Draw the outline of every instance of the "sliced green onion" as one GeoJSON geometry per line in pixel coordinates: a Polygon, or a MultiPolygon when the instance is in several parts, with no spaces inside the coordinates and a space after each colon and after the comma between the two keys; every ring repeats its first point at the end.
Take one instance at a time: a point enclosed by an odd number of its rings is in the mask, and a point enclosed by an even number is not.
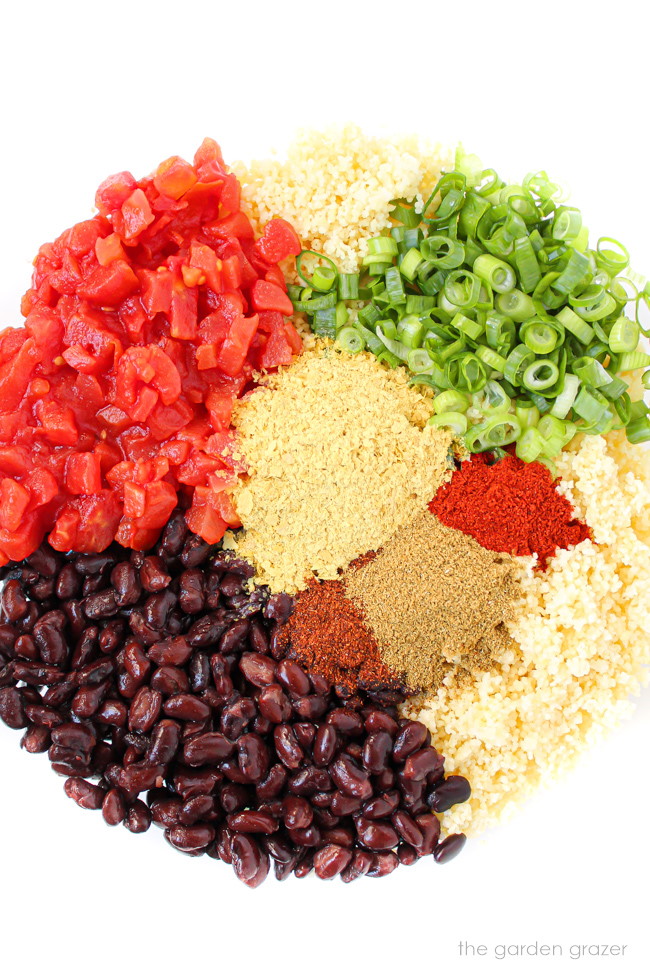
{"type": "Polygon", "coordinates": [[[611,329],[609,336],[609,346],[612,352],[617,353],[628,353],[636,350],[640,336],[640,328],[636,322],[622,315],[616,320],[611,329]]]}
{"type": "Polygon", "coordinates": [[[487,381],[487,372],[485,366],[477,356],[472,353],[465,353],[448,359],[444,369],[450,387],[473,393],[481,389],[487,381]]]}
{"type": "Polygon", "coordinates": [[[582,216],[579,210],[575,208],[561,206],[557,209],[555,215],[552,228],[552,235],[555,239],[562,240],[573,240],[578,234],[582,226],[582,216]]]}
{"type": "Polygon", "coordinates": [[[472,339],[477,339],[483,332],[483,326],[469,318],[461,313],[457,313],[451,321],[451,326],[457,329],[465,335],[472,339]]]}
{"type": "Polygon", "coordinates": [[[580,390],[573,404],[573,409],[576,414],[584,419],[590,424],[597,423],[608,410],[608,401],[595,388],[587,386],[583,386],[580,390]]]}
{"type": "Polygon", "coordinates": [[[532,298],[523,292],[513,288],[511,291],[499,294],[496,300],[497,309],[504,315],[516,322],[522,322],[534,316],[536,311],[532,298]]]}
{"type": "Polygon", "coordinates": [[[534,426],[524,430],[524,431],[517,441],[516,448],[516,456],[527,463],[534,461],[543,452],[545,445],[544,439],[538,430],[534,426]]]}
{"type": "Polygon", "coordinates": [[[626,429],[626,435],[629,442],[635,444],[646,442],[650,439],[650,420],[647,415],[634,419],[628,423],[626,429]]]}
{"type": "Polygon", "coordinates": [[[578,377],[570,373],[566,373],[559,393],[550,411],[551,415],[558,418],[563,419],[567,416],[571,409],[578,393],[580,386],[580,381],[578,377]]]}
{"type": "Polygon", "coordinates": [[[435,363],[427,349],[419,348],[410,350],[407,359],[407,363],[409,370],[413,373],[419,373],[426,372],[435,363]]]}
{"type": "Polygon", "coordinates": [[[339,297],[343,300],[357,300],[359,297],[359,275],[351,273],[341,273],[339,276],[339,297]]]}
{"type": "Polygon", "coordinates": [[[535,317],[523,323],[520,328],[519,337],[530,350],[537,354],[546,355],[550,353],[564,341],[564,328],[552,319],[548,320],[535,317]]]}
{"type": "Polygon", "coordinates": [[[346,326],[339,331],[336,336],[336,341],[339,346],[347,352],[352,354],[356,354],[360,352],[364,349],[366,344],[362,333],[353,326],[346,326]]]}
{"type": "Polygon", "coordinates": [[[348,322],[350,315],[349,311],[344,301],[339,301],[336,306],[335,310],[336,314],[336,325],[337,329],[343,327],[348,322]]]}
{"type": "Polygon", "coordinates": [[[450,272],[445,281],[443,291],[448,302],[459,308],[472,308],[479,300],[481,287],[479,278],[473,273],[463,270],[455,270],[450,272]]]}
{"type": "Polygon", "coordinates": [[[492,369],[503,374],[506,364],[506,358],[498,353],[494,350],[484,345],[478,345],[475,351],[477,356],[487,365],[492,369]]]}
{"type": "Polygon", "coordinates": [[[563,270],[553,284],[554,290],[562,294],[566,295],[573,291],[583,280],[589,269],[590,265],[589,258],[580,252],[572,249],[570,252],[569,257],[563,270]]]}
{"type": "Polygon", "coordinates": [[[524,371],[521,381],[524,388],[528,390],[538,391],[546,389],[554,385],[559,376],[559,370],[556,364],[551,360],[547,358],[541,358],[530,364],[524,371]]]}
{"type": "Polygon", "coordinates": [[[412,283],[415,279],[419,268],[423,262],[422,253],[416,248],[412,247],[405,253],[400,262],[399,266],[400,274],[412,283]]]}
{"type": "Polygon", "coordinates": [[[405,300],[405,294],[401,276],[398,268],[394,267],[390,267],[385,273],[386,289],[388,293],[391,304],[399,304],[405,300]]]}
{"type": "Polygon", "coordinates": [[[416,315],[410,315],[405,317],[398,323],[397,330],[397,337],[402,343],[411,349],[418,348],[421,344],[424,333],[424,324],[416,315]]]}
{"type": "Polygon", "coordinates": [[[531,293],[542,278],[535,250],[532,243],[531,237],[522,237],[516,239],[514,245],[514,253],[513,257],[519,277],[519,282],[523,291],[531,293]]]}
{"type": "Polygon", "coordinates": [[[528,428],[537,426],[540,419],[540,413],[538,408],[531,400],[520,399],[516,401],[515,411],[515,415],[520,422],[523,430],[528,428]]]}
{"type": "Polygon", "coordinates": [[[336,292],[332,291],[317,298],[312,298],[295,302],[293,303],[295,311],[304,312],[310,314],[332,308],[336,308],[337,300],[336,292]]]}
{"type": "Polygon", "coordinates": [[[515,415],[505,413],[496,413],[487,418],[469,430],[465,437],[465,443],[470,452],[478,452],[506,445],[515,442],[521,434],[521,426],[515,415]]]}
{"type": "Polygon", "coordinates": [[[585,346],[589,345],[593,340],[594,333],[590,325],[587,323],[569,307],[564,307],[555,317],[560,324],[580,341],[585,346]]]}
{"type": "Polygon", "coordinates": [[[596,261],[597,265],[612,274],[616,274],[624,270],[629,265],[629,254],[627,250],[620,242],[613,238],[605,237],[601,237],[598,241],[596,247],[596,261]],[[604,247],[605,244],[614,245],[611,247],[604,247]]]}
{"type": "Polygon", "coordinates": [[[381,326],[378,325],[376,329],[377,334],[388,351],[400,361],[407,361],[410,350],[408,347],[397,340],[391,338],[386,335],[381,326]]]}
{"type": "Polygon", "coordinates": [[[470,402],[469,397],[457,390],[448,389],[442,392],[435,397],[433,401],[433,408],[435,413],[458,412],[463,413],[469,408],[470,402]]]}
{"type": "Polygon", "coordinates": [[[624,353],[619,357],[618,368],[620,372],[624,372],[633,371],[639,369],[644,369],[650,366],[650,356],[640,350],[624,353]]]}
{"type": "Polygon", "coordinates": [[[427,421],[427,425],[438,428],[450,428],[457,436],[462,436],[467,432],[468,426],[468,419],[463,413],[452,411],[444,412],[432,417],[427,421]]]}
{"type": "Polygon", "coordinates": [[[480,278],[490,284],[494,291],[501,293],[511,291],[516,282],[515,274],[513,270],[509,265],[490,254],[483,254],[474,261],[473,268],[474,273],[480,278]]]}
{"type": "Polygon", "coordinates": [[[505,390],[502,383],[492,380],[488,380],[484,387],[478,394],[474,394],[472,398],[472,406],[481,413],[498,412],[509,412],[512,400],[505,390]]]}
{"type": "Polygon", "coordinates": [[[318,310],[314,313],[311,326],[314,333],[322,337],[330,338],[334,338],[336,334],[336,308],[326,308],[328,309],[318,310]]]}
{"type": "Polygon", "coordinates": [[[299,276],[308,286],[320,291],[329,291],[333,284],[320,288],[314,283],[314,276],[311,277],[303,270],[303,261],[306,256],[310,256],[325,264],[325,268],[319,265],[314,271],[314,275],[320,272],[324,273],[328,270],[329,276],[333,278],[334,283],[338,276],[338,270],[334,262],[325,256],[317,252],[309,250],[303,250],[298,256],[296,260],[296,270],[299,276]]]}
{"type": "Polygon", "coordinates": [[[423,240],[420,247],[420,251],[422,258],[439,268],[448,270],[460,267],[465,259],[465,249],[463,242],[440,234],[434,234],[423,240]]]}
{"type": "Polygon", "coordinates": [[[486,316],[486,336],[488,345],[499,352],[510,351],[516,340],[516,328],[512,319],[498,311],[493,311],[486,316]]]}
{"type": "Polygon", "coordinates": [[[520,344],[513,349],[509,354],[506,361],[506,365],[503,371],[506,380],[515,385],[519,385],[524,372],[535,359],[535,355],[527,346],[520,344]]]}
{"type": "Polygon", "coordinates": [[[574,359],[572,366],[573,373],[578,377],[584,385],[589,385],[597,388],[608,384],[612,378],[599,361],[591,356],[584,356],[574,359]]]}
{"type": "Polygon", "coordinates": [[[391,219],[398,221],[408,228],[413,228],[419,226],[422,217],[414,210],[414,201],[409,201],[402,199],[390,201],[393,208],[390,214],[391,219]]]}

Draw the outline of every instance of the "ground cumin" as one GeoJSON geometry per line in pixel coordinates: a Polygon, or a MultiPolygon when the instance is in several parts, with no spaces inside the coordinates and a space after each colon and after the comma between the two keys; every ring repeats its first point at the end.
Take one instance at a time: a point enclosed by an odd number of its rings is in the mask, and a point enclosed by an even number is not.
{"type": "Polygon", "coordinates": [[[391,669],[404,675],[409,687],[431,688],[438,686],[451,671],[464,672],[489,669],[512,643],[504,625],[512,616],[512,606],[517,593],[514,560],[508,555],[487,551],[468,535],[444,525],[431,513],[425,512],[394,535],[373,560],[349,571],[345,578],[346,593],[363,615],[379,645],[382,660],[391,669]]]}

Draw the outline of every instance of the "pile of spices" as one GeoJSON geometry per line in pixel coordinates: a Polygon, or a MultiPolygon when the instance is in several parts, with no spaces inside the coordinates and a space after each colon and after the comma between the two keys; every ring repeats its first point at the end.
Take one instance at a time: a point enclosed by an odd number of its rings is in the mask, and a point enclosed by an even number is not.
{"type": "Polygon", "coordinates": [[[450,433],[426,425],[432,410],[431,401],[410,387],[404,370],[388,370],[367,353],[352,356],[328,346],[304,354],[237,405],[233,416],[250,477],[234,489],[232,497],[244,530],[228,543],[257,568],[257,583],[269,585],[273,591],[295,592],[304,588],[308,578],[333,579],[359,554],[379,548],[399,527],[410,522],[427,504],[449,472],[450,433]]]}
{"type": "Polygon", "coordinates": [[[360,610],[346,596],[344,582],[337,580],[320,582],[312,578],[307,588],[295,596],[293,613],[281,631],[282,643],[291,655],[309,670],[321,674],[340,688],[353,692],[358,688],[379,688],[396,689],[400,687],[399,677],[382,661],[377,642],[367,625],[360,610]]]}
{"type": "Polygon", "coordinates": [[[441,485],[429,508],[444,524],[462,531],[476,539],[484,548],[516,555],[537,555],[539,568],[544,570],[557,549],[566,549],[590,537],[589,526],[576,518],[570,502],[557,492],[552,474],[546,466],[536,462],[527,463],[511,455],[491,464],[486,454],[476,454],[469,460],[464,462],[448,483],[441,485]]]}
{"type": "Polygon", "coordinates": [[[346,593],[362,612],[378,643],[384,663],[396,672],[404,675],[408,687],[433,688],[453,670],[484,670],[511,645],[505,624],[512,618],[512,607],[518,591],[515,580],[516,564],[509,556],[489,552],[468,536],[444,525],[426,510],[408,526],[396,533],[375,559],[347,573],[346,593]]]}

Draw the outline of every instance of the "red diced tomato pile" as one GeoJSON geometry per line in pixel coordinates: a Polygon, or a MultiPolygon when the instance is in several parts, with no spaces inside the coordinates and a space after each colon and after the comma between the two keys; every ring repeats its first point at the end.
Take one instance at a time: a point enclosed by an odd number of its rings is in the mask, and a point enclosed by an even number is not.
{"type": "Polygon", "coordinates": [[[240,204],[240,185],[226,169],[218,145],[208,138],[199,149],[192,165],[176,156],[161,164],[153,176],[137,181],[127,171],[107,179],[96,192],[98,215],[67,230],[53,243],[42,246],[36,259],[32,286],[23,299],[24,327],[0,332],[0,563],[24,558],[37,548],[45,535],[58,551],[100,552],[116,538],[124,547],[150,548],[182,495],[189,505],[186,517],[191,530],[213,544],[239,523],[228,493],[242,471],[231,429],[232,404],[251,385],[253,372],[289,364],[301,350],[301,338],[287,319],[293,310],[279,262],[300,251],[300,240],[286,220],[272,219],[258,240],[240,204]]]}

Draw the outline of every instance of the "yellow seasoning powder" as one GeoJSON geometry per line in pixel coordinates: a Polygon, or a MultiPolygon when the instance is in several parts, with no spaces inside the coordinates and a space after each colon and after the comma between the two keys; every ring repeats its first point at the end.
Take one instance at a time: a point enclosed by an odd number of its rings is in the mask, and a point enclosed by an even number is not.
{"type": "Polygon", "coordinates": [[[388,370],[369,354],[349,355],[329,345],[304,354],[237,404],[233,417],[249,476],[233,491],[233,500],[244,528],[225,542],[257,567],[257,583],[269,585],[273,591],[297,592],[309,578],[334,579],[356,557],[385,543],[398,528],[410,522],[427,504],[449,472],[451,434],[425,425],[432,412],[431,401],[409,385],[404,369],[388,370]]]}

